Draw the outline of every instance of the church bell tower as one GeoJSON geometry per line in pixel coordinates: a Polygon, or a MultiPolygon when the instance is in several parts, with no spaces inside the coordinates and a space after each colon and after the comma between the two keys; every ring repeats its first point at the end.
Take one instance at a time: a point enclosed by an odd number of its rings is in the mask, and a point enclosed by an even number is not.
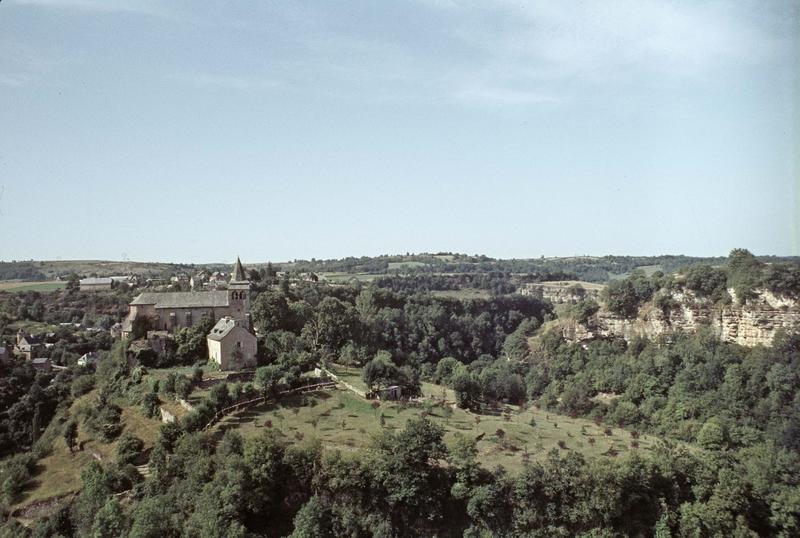
{"type": "Polygon", "coordinates": [[[230,314],[236,321],[249,330],[251,329],[250,316],[250,283],[247,279],[245,271],[238,256],[228,286],[228,299],[230,314]]]}

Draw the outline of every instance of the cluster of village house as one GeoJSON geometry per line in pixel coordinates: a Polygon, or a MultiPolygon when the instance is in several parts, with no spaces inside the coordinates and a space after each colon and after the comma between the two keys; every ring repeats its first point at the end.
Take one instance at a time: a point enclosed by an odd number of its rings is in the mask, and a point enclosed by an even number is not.
{"type": "MultiPolygon", "coordinates": [[[[130,303],[128,316],[120,323],[111,328],[112,336],[130,337],[137,321],[144,319],[149,329],[144,345],[149,346],[157,352],[163,352],[167,343],[176,329],[193,327],[206,317],[216,321],[207,339],[210,360],[218,364],[221,370],[236,370],[254,367],[256,363],[257,339],[252,326],[250,307],[250,285],[241,262],[237,257],[232,274],[204,272],[189,279],[193,291],[183,292],[145,292],[140,294],[130,303]]],[[[40,351],[47,346],[46,335],[31,335],[20,329],[12,352],[30,361],[36,369],[49,370],[54,367],[50,359],[38,357],[40,351]]],[[[114,283],[132,284],[130,277],[85,278],[79,282],[82,290],[95,290],[110,289],[114,283]]],[[[78,360],[81,365],[93,364],[97,359],[97,353],[87,353],[78,360]]],[[[0,347],[0,361],[7,361],[12,356],[7,347],[0,347]]],[[[174,282],[182,282],[178,276],[174,282]]]]}
{"type": "MultiPolygon", "coordinates": [[[[46,341],[48,337],[53,337],[54,333],[50,333],[43,335],[32,335],[21,329],[17,333],[15,343],[13,349],[13,354],[26,359],[38,370],[49,371],[54,368],[59,368],[59,366],[55,366],[49,358],[37,356],[41,350],[54,345],[46,341]]],[[[96,363],[99,357],[98,352],[90,352],[85,354],[78,359],[78,364],[84,366],[96,363]]],[[[12,357],[12,352],[6,346],[0,346],[0,362],[7,363],[12,357]]]]}
{"type": "Polygon", "coordinates": [[[160,278],[151,278],[141,279],[133,275],[123,276],[97,277],[88,277],[79,280],[79,290],[84,291],[96,291],[109,290],[116,286],[123,285],[133,287],[143,284],[147,286],[157,286],[167,284],[188,284],[193,291],[212,290],[224,289],[228,283],[230,275],[225,272],[204,270],[192,276],[182,273],[171,276],[169,280],[160,278]]]}

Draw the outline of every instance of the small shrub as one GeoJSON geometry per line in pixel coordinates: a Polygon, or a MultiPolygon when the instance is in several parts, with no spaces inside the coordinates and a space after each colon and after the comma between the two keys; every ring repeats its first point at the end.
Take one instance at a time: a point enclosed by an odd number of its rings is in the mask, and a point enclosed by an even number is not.
{"type": "Polygon", "coordinates": [[[179,376],[176,380],[174,384],[176,396],[181,399],[187,399],[191,393],[193,386],[192,382],[184,376],[179,376]]]}
{"type": "Polygon", "coordinates": [[[563,440],[559,440],[558,443],[559,448],[564,449],[566,449],[566,442],[563,440]]]}
{"type": "Polygon", "coordinates": [[[145,442],[129,433],[126,433],[121,436],[117,446],[116,455],[116,460],[119,466],[123,466],[131,463],[142,450],[145,442]]]}
{"type": "Polygon", "coordinates": [[[149,418],[157,418],[160,414],[159,407],[161,403],[156,393],[152,392],[145,394],[143,399],[142,404],[143,413],[149,418]]]}
{"type": "Polygon", "coordinates": [[[193,385],[197,386],[202,384],[203,378],[204,373],[202,368],[197,367],[195,368],[194,368],[192,376],[192,381],[191,379],[193,385]]]}
{"type": "Polygon", "coordinates": [[[73,397],[78,397],[89,392],[94,388],[95,380],[94,375],[90,374],[84,374],[86,375],[81,375],[74,378],[72,383],[71,390],[73,397]]]}
{"type": "Polygon", "coordinates": [[[588,441],[590,445],[594,445],[596,442],[596,441],[594,437],[590,437],[588,440],[588,441]]]}
{"type": "Polygon", "coordinates": [[[603,431],[606,436],[611,436],[613,433],[612,429],[607,427],[603,431]]]}

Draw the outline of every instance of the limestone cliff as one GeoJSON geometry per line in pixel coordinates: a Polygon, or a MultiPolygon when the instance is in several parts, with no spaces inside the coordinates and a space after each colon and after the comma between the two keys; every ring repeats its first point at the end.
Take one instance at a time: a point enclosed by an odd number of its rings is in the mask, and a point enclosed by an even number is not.
{"type": "Polygon", "coordinates": [[[597,300],[603,287],[602,285],[592,283],[576,281],[546,281],[548,282],[530,283],[525,284],[520,290],[520,294],[533,296],[550,301],[555,304],[573,304],[585,299],[591,298],[597,300]]]}
{"type": "Polygon", "coordinates": [[[643,306],[635,319],[627,319],[603,309],[593,316],[584,324],[570,322],[561,324],[564,337],[571,341],[583,341],[597,338],[622,337],[628,340],[637,335],[654,337],[671,332],[695,332],[700,326],[710,326],[722,340],[747,346],[762,345],[770,346],[777,331],[781,328],[791,332],[800,330],[800,302],[775,295],[767,291],[761,291],[756,298],[743,305],[736,304],[735,295],[732,289],[728,291],[734,298],[733,304],[722,306],[716,305],[687,291],[672,292],[673,306],[666,312],[650,303],[643,306]]]}

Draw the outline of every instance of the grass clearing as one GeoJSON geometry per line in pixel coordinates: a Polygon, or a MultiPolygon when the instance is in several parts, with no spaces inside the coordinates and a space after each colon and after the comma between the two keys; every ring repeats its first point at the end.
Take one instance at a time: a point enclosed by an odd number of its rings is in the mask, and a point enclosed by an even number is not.
{"type": "Polygon", "coordinates": [[[388,271],[395,270],[400,270],[408,268],[412,268],[425,267],[431,265],[425,262],[413,261],[403,261],[401,262],[388,262],[387,267],[388,271]]]}
{"type": "MultiPolygon", "coordinates": [[[[59,435],[54,441],[51,453],[37,462],[37,467],[29,484],[17,503],[11,509],[24,506],[34,502],[76,491],[81,487],[81,472],[90,462],[97,459],[93,454],[98,455],[104,464],[115,459],[118,439],[108,444],[95,440],[89,435],[84,426],[80,423],[77,444],[83,443],[84,450],[71,453],[63,437],[59,435]]],[[[161,423],[156,420],[146,418],[137,407],[123,407],[121,417],[123,428],[122,433],[130,433],[144,441],[145,450],[152,447],[161,423]]],[[[70,409],[70,416],[75,416],[78,406],[90,404],[97,395],[97,391],[93,391],[75,400],[70,409]]]]}
{"type": "Polygon", "coordinates": [[[653,265],[639,266],[635,269],[641,270],[645,272],[646,276],[650,277],[654,273],[658,271],[663,271],[663,267],[657,264],[653,265]]]}
{"type": "Polygon", "coordinates": [[[19,292],[31,291],[48,292],[63,290],[66,286],[66,282],[62,281],[0,281],[0,291],[19,292]]]}
{"type": "Polygon", "coordinates": [[[363,282],[370,282],[375,279],[385,276],[384,274],[364,273],[329,272],[321,272],[318,276],[323,280],[333,283],[345,283],[353,280],[357,280],[363,282]]]}
{"type": "Polygon", "coordinates": [[[359,368],[349,368],[339,365],[333,366],[332,364],[329,371],[338,377],[341,381],[345,382],[362,391],[367,392],[368,388],[362,377],[362,370],[359,368]]]}
{"type": "MultiPolygon", "coordinates": [[[[228,429],[236,429],[246,437],[256,436],[266,429],[275,429],[290,442],[318,438],[326,448],[352,452],[368,448],[374,436],[384,429],[401,430],[410,418],[427,412],[430,419],[444,427],[446,444],[452,444],[458,434],[478,439],[479,461],[489,469],[501,466],[513,471],[521,470],[527,457],[531,462],[543,458],[551,449],[579,451],[588,457],[614,457],[608,454],[611,449],[620,455],[635,450],[643,454],[651,451],[658,439],[644,434],[637,439],[639,447],[635,449],[630,445],[634,439],[629,431],[613,428],[610,436],[604,433],[605,427],[583,419],[574,419],[535,409],[508,408],[512,411],[505,416],[477,415],[453,406],[405,406],[396,402],[382,402],[374,409],[371,402],[345,390],[333,390],[289,397],[277,403],[264,404],[237,415],[228,416],[215,427],[219,434],[228,429]]],[[[423,394],[441,397],[443,387],[424,383],[423,394]]],[[[452,396],[452,392],[445,388],[445,396],[452,396]]]]}
{"type": "Polygon", "coordinates": [[[451,290],[437,290],[431,291],[431,295],[436,297],[451,298],[462,300],[479,299],[489,299],[491,295],[488,290],[469,288],[463,288],[465,289],[451,290]]]}

